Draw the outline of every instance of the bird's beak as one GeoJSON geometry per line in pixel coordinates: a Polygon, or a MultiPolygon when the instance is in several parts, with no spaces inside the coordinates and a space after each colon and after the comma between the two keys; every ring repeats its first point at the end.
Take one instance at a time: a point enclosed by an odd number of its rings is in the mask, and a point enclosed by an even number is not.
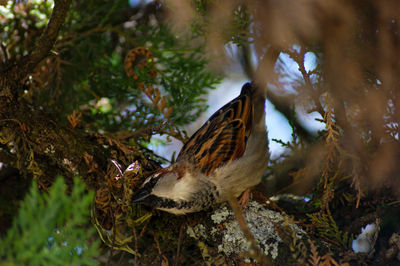
{"type": "Polygon", "coordinates": [[[150,196],[150,192],[144,189],[142,189],[138,191],[133,195],[131,199],[131,203],[137,203],[144,200],[145,199],[149,196],[150,196]]]}

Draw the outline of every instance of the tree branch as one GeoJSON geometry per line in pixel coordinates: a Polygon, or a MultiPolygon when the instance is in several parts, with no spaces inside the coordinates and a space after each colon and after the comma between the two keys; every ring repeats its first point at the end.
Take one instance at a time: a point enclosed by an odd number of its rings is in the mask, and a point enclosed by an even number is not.
{"type": "MultiPolygon", "coordinates": [[[[28,55],[25,56],[15,63],[12,63],[2,70],[3,74],[3,78],[0,79],[0,84],[2,88],[7,84],[7,87],[11,87],[10,84],[23,81],[26,76],[35,68],[37,64],[48,55],[54,44],[57,38],[60,29],[65,19],[67,13],[71,4],[71,0],[55,0],[53,11],[50,19],[46,28],[42,34],[39,38],[35,46],[28,55]]],[[[9,93],[12,93],[15,97],[18,92],[14,91],[9,93]]]]}
{"type": "Polygon", "coordinates": [[[237,202],[237,199],[231,194],[229,195],[229,199],[228,201],[234,213],[236,218],[245,238],[250,244],[252,254],[251,254],[254,259],[259,263],[262,265],[274,265],[274,264],[270,258],[264,255],[259,246],[255,238],[251,232],[246,222],[244,215],[241,210],[237,202]]]}

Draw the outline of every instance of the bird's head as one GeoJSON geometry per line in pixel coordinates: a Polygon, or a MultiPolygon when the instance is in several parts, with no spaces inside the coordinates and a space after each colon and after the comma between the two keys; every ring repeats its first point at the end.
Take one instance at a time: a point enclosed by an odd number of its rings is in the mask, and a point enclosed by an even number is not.
{"type": "Polygon", "coordinates": [[[155,196],[165,198],[169,198],[173,199],[177,194],[172,192],[176,190],[176,186],[179,184],[182,177],[179,172],[175,169],[169,168],[162,169],[154,173],[147,178],[143,183],[139,189],[132,197],[131,202],[134,203],[142,203],[146,204],[150,196],[155,196]]]}

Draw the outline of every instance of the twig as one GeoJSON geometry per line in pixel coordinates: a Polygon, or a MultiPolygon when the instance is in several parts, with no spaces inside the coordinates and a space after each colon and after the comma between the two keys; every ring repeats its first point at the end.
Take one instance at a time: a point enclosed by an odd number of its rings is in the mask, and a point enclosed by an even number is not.
{"type": "Polygon", "coordinates": [[[258,245],[256,240],[248,227],[244,217],[243,213],[240,208],[235,197],[231,194],[229,198],[229,203],[235,215],[241,229],[245,237],[250,244],[251,250],[252,252],[250,253],[253,258],[262,265],[274,265],[274,264],[267,256],[263,255],[263,254],[258,245]]]}
{"type": "Polygon", "coordinates": [[[115,241],[116,231],[116,226],[114,212],[112,207],[110,207],[110,214],[112,218],[113,228],[112,233],[113,231],[112,240],[109,258],[108,259],[106,265],[110,265],[112,257],[113,257],[113,253],[115,241]]]}
{"type": "Polygon", "coordinates": [[[133,227],[133,232],[135,240],[135,254],[136,252],[135,256],[134,261],[135,266],[139,264],[137,262],[138,246],[138,241],[137,232],[135,227],[133,227]]]}
{"type": "Polygon", "coordinates": [[[159,242],[156,235],[154,231],[153,232],[153,237],[156,244],[157,249],[160,256],[160,258],[162,254],[159,242]]]}
{"type": "Polygon", "coordinates": [[[167,123],[165,120],[164,122],[158,125],[154,126],[148,126],[144,128],[140,128],[132,132],[124,133],[126,134],[121,134],[113,136],[116,139],[121,140],[133,138],[137,137],[144,134],[149,135],[153,134],[153,132],[158,132],[164,127],[168,124],[167,123]]]}
{"type": "MultiPolygon", "coordinates": [[[[251,49],[244,47],[243,54],[243,68],[246,74],[251,80],[255,80],[263,85],[267,83],[268,77],[263,72],[273,73],[273,68],[280,54],[280,51],[271,47],[270,48],[259,61],[257,69],[253,69],[251,62],[251,49]],[[263,77],[263,80],[256,80],[261,77],[263,77]]],[[[287,102],[292,103],[293,101],[290,97],[286,96],[279,96],[274,93],[268,89],[267,98],[281,114],[285,116],[289,120],[287,121],[292,121],[293,126],[299,136],[304,140],[309,143],[311,143],[313,139],[313,135],[299,122],[295,115],[291,106],[292,105],[287,102]]]]}
{"type": "Polygon", "coordinates": [[[11,121],[17,123],[20,127],[24,135],[25,135],[25,131],[27,131],[27,129],[25,125],[18,120],[16,119],[11,118],[7,119],[4,119],[0,120],[0,122],[4,122],[11,121]]]}
{"type": "Polygon", "coordinates": [[[4,59],[3,62],[5,66],[9,61],[7,50],[5,45],[1,42],[0,44],[2,52],[4,56],[4,59]]]}
{"type": "Polygon", "coordinates": [[[308,89],[311,96],[315,104],[315,109],[323,118],[325,114],[325,112],[323,108],[319,99],[321,93],[317,93],[312,82],[311,81],[310,76],[315,73],[314,72],[306,71],[304,64],[305,60],[305,55],[307,51],[303,49],[301,49],[299,55],[297,52],[293,52],[289,50],[285,51],[297,64],[298,65],[298,69],[301,73],[304,81],[305,83],[305,88],[308,89]]]}
{"type": "Polygon", "coordinates": [[[165,255],[163,255],[161,250],[162,250],[160,246],[159,242],[153,230],[153,235],[156,245],[159,255],[160,259],[160,265],[168,265],[168,260],[165,255]]]}
{"type": "Polygon", "coordinates": [[[180,228],[178,240],[177,253],[176,252],[175,264],[173,265],[177,266],[179,261],[180,251],[183,239],[183,233],[185,225],[186,224],[182,223],[180,228]]]}
{"type": "Polygon", "coordinates": [[[139,235],[139,239],[140,238],[142,237],[144,233],[147,228],[148,223],[149,224],[150,218],[144,226],[142,230],[139,235]]]}
{"type": "MultiPolygon", "coordinates": [[[[127,252],[122,252],[119,260],[117,264],[117,265],[121,265],[121,263],[126,253],[127,252]]],[[[136,257],[135,255],[135,259],[136,261],[136,257]]]]}

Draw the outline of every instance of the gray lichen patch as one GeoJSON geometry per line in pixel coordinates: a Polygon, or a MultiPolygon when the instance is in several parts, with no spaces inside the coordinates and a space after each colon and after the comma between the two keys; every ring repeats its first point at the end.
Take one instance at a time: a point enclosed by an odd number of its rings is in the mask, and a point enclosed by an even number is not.
{"type": "MultiPolygon", "coordinates": [[[[205,242],[216,243],[219,252],[227,256],[237,255],[249,252],[250,245],[244,236],[233,212],[226,205],[216,210],[211,214],[212,226],[208,225],[198,224],[193,227],[189,227],[187,231],[188,235],[198,240],[204,240],[205,242]]],[[[243,211],[246,222],[251,232],[258,243],[264,254],[273,259],[277,259],[279,244],[283,243],[281,237],[277,234],[275,229],[283,224],[288,222],[288,218],[277,212],[268,209],[255,201],[251,201],[243,211]]],[[[296,237],[300,239],[306,233],[294,224],[289,224],[290,229],[294,231],[296,237]]]]}
{"type": "Polygon", "coordinates": [[[187,234],[191,237],[197,239],[202,238],[206,238],[206,230],[204,226],[205,225],[199,224],[193,227],[188,226],[187,230],[187,234]]]}

